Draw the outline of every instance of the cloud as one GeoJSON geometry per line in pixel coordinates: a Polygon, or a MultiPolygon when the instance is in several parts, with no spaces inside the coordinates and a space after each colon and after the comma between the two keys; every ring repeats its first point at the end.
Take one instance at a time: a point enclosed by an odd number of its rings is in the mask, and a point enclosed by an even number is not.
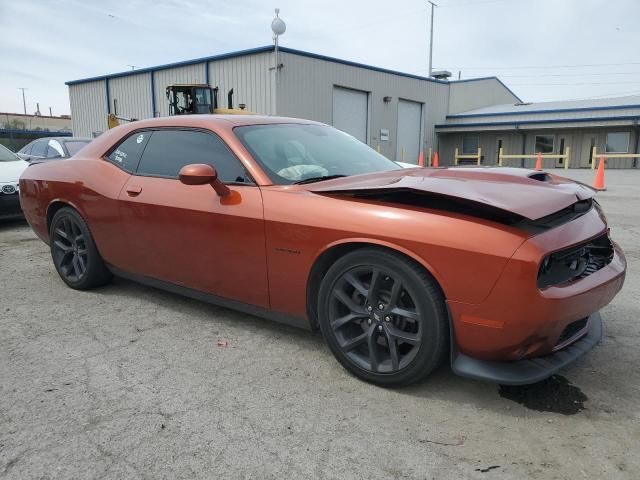
{"type": "MultiPolygon", "coordinates": [[[[0,25],[3,59],[0,69],[0,111],[23,111],[19,87],[27,87],[28,110],[34,110],[37,101],[59,113],[69,113],[68,94],[64,81],[126,70],[129,63],[140,68],[264,45],[271,43],[270,24],[274,9],[257,0],[214,1],[208,0],[60,0],[54,3],[38,0],[0,1],[0,25]]],[[[524,99],[538,101],[640,91],[640,58],[637,54],[640,2],[631,0],[439,0],[435,23],[434,66],[461,73],[463,78],[498,74],[524,99]],[[566,68],[562,65],[604,64],[620,65],[566,68]],[[596,75],[616,69],[615,76],[596,75]]],[[[287,22],[287,32],[280,38],[283,45],[407,72],[425,74],[427,69],[428,33],[429,16],[424,0],[391,2],[380,0],[278,0],[282,18],[287,22]]]]}

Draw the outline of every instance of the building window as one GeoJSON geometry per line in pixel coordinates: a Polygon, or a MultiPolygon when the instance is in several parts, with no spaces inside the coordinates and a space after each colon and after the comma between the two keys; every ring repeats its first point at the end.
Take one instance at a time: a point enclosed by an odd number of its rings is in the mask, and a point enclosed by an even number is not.
{"type": "Polygon", "coordinates": [[[613,132],[608,134],[607,132],[605,149],[606,153],[628,153],[628,151],[630,136],[629,132],[613,132]]]}
{"type": "Polygon", "coordinates": [[[463,136],[463,140],[462,153],[465,154],[477,154],[479,146],[479,136],[463,136]]]}
{"type": "Polygon", "coordinates": [[[545,154],[554,152],[554,142],[555,138],[551,135],[535,135],[535,144],[534,153],[540,153],[545,154]]]}

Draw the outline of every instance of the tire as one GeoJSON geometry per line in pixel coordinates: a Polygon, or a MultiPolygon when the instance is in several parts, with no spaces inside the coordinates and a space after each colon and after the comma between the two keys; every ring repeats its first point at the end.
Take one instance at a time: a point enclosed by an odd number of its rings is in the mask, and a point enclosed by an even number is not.
{"type": "Polygon", "coordinates": [[[69,287],[79,290],[86,290],[101,286],[111,281],[112,275],[105,265],[97,249],[87,224],[77,211],[69,207],[63,207],[55,213],[50,225],[50,248],[54,265],[61,278],[69,287]]]}
{"type": "Polygon", "coordinates": [[[346,369],[365,381],[387,387],[406,385],[420,381],[441,364],[448,347],[449,332],[448,317],[443,294],[434,279],[424,270],[400,254],[382,249],[367,248],[354,251],[343,256],[330,267],[321,284],[318,299],[318,317],[319,325],[326,342],[337,359],[346,369]]]}

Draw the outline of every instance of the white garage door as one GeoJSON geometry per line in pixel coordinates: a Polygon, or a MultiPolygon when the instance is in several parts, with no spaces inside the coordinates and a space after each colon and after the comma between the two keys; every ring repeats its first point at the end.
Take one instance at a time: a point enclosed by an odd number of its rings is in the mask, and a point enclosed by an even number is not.
{"type": "Polygon", "coordinates": [[[403,100],[398,101],[397,145],[396,160],[408,163],[417,163],[420,150],[421,133],[422,103],[403,100]]]}
{"type": "Polygon", "coordinates": [[[368,96],[367,92],[337,87],[334,87],[333,96],[333,126],[353,136],[362,142],[367,143],[368,96]]]}

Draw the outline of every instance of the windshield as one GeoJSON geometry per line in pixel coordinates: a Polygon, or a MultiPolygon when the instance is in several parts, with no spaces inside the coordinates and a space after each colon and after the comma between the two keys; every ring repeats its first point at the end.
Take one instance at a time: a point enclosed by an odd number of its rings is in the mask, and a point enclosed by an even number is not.
{"type": "Polygon", "coordinates": [[[263,168],[274,184],[286,185],[314,178],[345,176],[401,169],[398,165],[348,134],[329,126],[321,125],[287,124],[268,124],[237,127],[233,130],[254,158],[263,168]]]}
{"type": "Polygon", "coordinates": [[[0,143],[0,162],[8,162],[19,161],[21,160],[18,156],[2,145],[0,143]]]}
{"type": "Polygon", "coordinates": [[[70,156],[74,155],[85,146],[90,142],[88,141],[64,141],[65,145],[68,151],[70,156]]]}

